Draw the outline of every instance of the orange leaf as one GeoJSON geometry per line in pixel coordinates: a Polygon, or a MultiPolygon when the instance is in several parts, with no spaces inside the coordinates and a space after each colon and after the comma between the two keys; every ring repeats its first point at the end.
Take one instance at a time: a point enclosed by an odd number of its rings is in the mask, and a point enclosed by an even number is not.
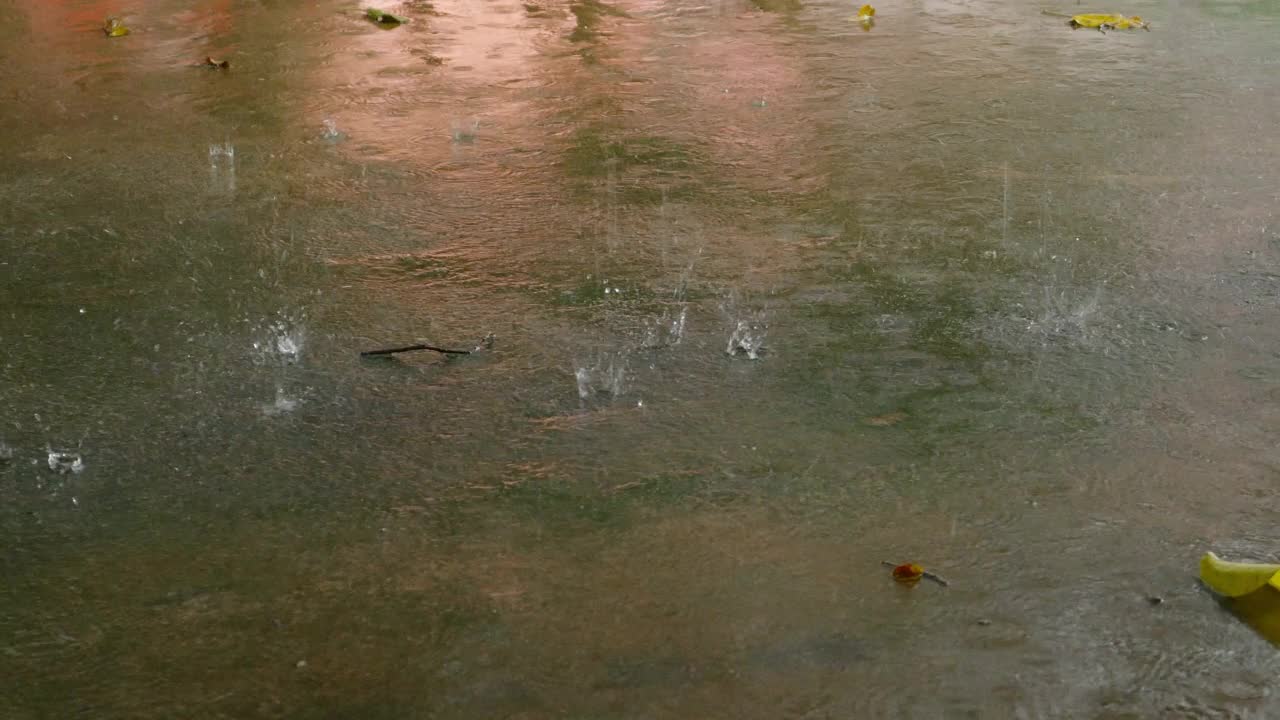
{"type": "Polygon", "coordinates": [[[919,581],[925,572],[922,566],[912,563],[906,563],[894,567],[892,573],[893,577],[896,581],[908,583],[919,581]]]}

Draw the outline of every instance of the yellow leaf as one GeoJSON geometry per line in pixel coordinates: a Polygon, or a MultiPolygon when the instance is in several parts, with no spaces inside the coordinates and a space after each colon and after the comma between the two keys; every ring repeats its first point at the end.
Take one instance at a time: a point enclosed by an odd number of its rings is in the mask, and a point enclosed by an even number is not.
{"type": "Polygon", "coordinates": [[[892,573],[894,579],[899,582],[908,583],[918,582],[924,574],[924,567],[913,563],[904,563],[893,568],[892,573]]]}
{"type": "Polygon", "coordinates": [[[1280,564],[1261,564],[1224,561],[1212,552],[1207,552],[1200,561],[1200,576],[1202,581],[1217,593],[1229,597],[1237,597],[1252,593],[1257,590],[1269,585],[1274,589],[1280,590],[1280,564]]]}
{"type": "Polygon", "coordinates": [[[1073,28],[1084,28],[1104,30],[1111,29],[1117,29],[1122,30],[1136,28],[1149,29],[1148,25],[1138,16],[1127,17],[1116,14],[1078,14],[1071,17],[1069,23],[1073,28]]]}
{"type": "Polygon", "coordinates": [[[130,31],[117,18],[111,17],[106,20],[103,27],[104,33],[109,37],[118,37],[128,35],[130,31]]]}

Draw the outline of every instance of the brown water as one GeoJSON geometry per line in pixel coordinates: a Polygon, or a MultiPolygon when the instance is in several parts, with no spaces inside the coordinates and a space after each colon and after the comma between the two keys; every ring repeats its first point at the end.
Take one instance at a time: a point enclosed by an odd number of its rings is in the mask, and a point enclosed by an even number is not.
{"type": "Polygon", "coordinates": [[[0,718],[965,718],[1278,717],[1277,651],[1222,609],[1194,578],[1199,554],[1276,559],[1280,402],[1280,10],[1273,2],[1136,2],[1112,9],[1144,15],[1153,32],[1073,32],[1034,6],[998,0],[885,2],[869,32],[853,22],[854,4],[826,2],[402,2],[408,25],[381,30],[346,2],[30,2],[0,3],[0,440],[13,456],[0,462],[0,718]],[[357,351],[418,341],[467,348],[492,331],[493,349],[447,362],[431,353],[361,361],[357,351]],[[922,562],[952,585],[895,586],[880,560],[922,562]],[[50,471],[48,449],[81,453],[82,472],[50,471]],[[120,15],[133,34],[109,40],[97,29],[107,14],[120,15]],[[193,66],[207,56],[231,60],[229,72],[193,66]]]}

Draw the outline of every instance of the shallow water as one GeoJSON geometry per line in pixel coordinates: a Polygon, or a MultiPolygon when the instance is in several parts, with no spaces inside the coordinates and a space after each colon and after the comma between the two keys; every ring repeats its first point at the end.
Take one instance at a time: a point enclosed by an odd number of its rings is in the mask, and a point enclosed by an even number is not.
{"type": "Polygon", "coordinates": [[[1038,8],[999,0],[879,5],[875,27],[863,31],[850,4],[798,2],[406,2],[392,7],[411,22],[386,31],[339,3],[121,1],[4,5],[0,166],[0,718],[398,718],[1275,717],[1278,655],[1196,582],[1196,559],[1207,549],[1238,559],[1275,559],[1280,379],[1280,143],[1272,127],[1280,111],[1280,12],[1269,2],[1131,3],[1153,32],[1073,32],[1038,8]],[[360,359],[358,351],[420,342],[469,349],[494,332],[494,346],[470,356],[360,359]],[[922,562],[952,585],[895,586],[881,560],[922,562]],[[134,31],[109,40],[96,28],[113,13],[134,31]],[[50,467],[50,452],[79,453],[80,471],[50,467]],[[227,72],[197,66],[207,55],[232,61],[227,72]]]}

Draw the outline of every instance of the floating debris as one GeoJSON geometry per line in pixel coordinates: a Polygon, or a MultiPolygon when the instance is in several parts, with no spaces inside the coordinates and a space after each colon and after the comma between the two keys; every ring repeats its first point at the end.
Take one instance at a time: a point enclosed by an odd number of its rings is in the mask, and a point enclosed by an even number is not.
{"type": "Polygon", "coordinates": [[[905,563],[893,567],[892,572],[893,579],[898,582],[911,583],[917,582],[923,577],[924,571],[923,567],[913,563],[905,563]]]}
{"type": "Polygon", "coordinates": [[[16,453],[15,449],[2,441],[0,441],[0,463],[6,463],[14,459],[16,453]]]}
{"type": "Polygon", "coordinates": [[[69,472],[75,474],[82,472],[84,468],[84,463],[81,454],[67,451],[56,451],[48,447],[47,463],[50,470],[64,474],[69,472]]]}
{"type": "Polygon", "coordinates": [[[1151,26],[1138,16],[1125,16],[1118,14],[1079,14],[1073,15],[1046,10],[1042,10],[1043,14],[1068,19],[1067,24],[1073,29],[1083,28],[1092,29],[1097,29],[1101,32],[1108,30],[1124,30],[1140,28],[1149,31],[1151,26]]]}
{"type": "Polygon", "coordinates": [[[1097,29],[1102,32],[1109,30],[1123,30],[1139,28],[1149,31],[1151,27],[1138,16],[1127,17],[1116,14],[1080,14],[1069,17],[1068,25],[1074,29],[1080,28],[1097,29]]]}
{"type": "Polygon", "coordinates": [[[217,60],[211,57],[206,57],[204,65],[213,69],[229,69],[231,63],[227,60],[217,60]]]}
{"type": "Polygon", "coordinates": [[[929,579],[943,586],[949,586],[949,582],[937,575],[926,570],[920,565],[913,563],[896,564],[888,561],[882,561],[882,565],[892,568],[892,576],[895,581],[907,584],[917,584],[921,578],[929,579]]]}
{"type": "Polygon", "coordinates": [[[492,348],[495,338],[494,333],[488,333],[474,349],[464,350],[443,348],[425,344],[418,344],[391,348],[367,351],[363,351],[359,354],[364,357],[392,355],[399,353],[426,350],[448,355],[467,355],[476,353],[484,349],[492,348]]]}
{"type": "Polygon", "coordinates": [[[874,23],[875,8],[869,4],[864,4],[859,10],[856,20],[863,25],[864,29],[869,30],[874,23]]]}
{"type": "Polygon", "coordinates": [[[872,426],[881,427],[887,427],[895,425],[908,418],[907,414],[903,412],[892,412],[872,417],[866,419],[865,423],[872,426]]]}
{"type": "Polygon", "coordinates": [[[405,19],[390,13],[374,8],[370,8],[366,10],[366,17],[372,21],[381,25],[392,27],[397,26],[405,22],[405,19]]]}
{"type": "Polygon", "coordinates": [[[129,29],[123,25],[119,19],[114,17],[108,17],[103,26],[103,31],[107,37],[119,37],[127,35],[130,33],[129,29]]]}
{"type": "Polygon", "coordinates": [[[1268,564],[1224,561],[1212,552],[1207,552],[1200,561],[1200,579],[1208,587],[1223,598],[1225,605],[1235,615],[1272,643],[1280,645],[1280,564],[1268,564]]]}

